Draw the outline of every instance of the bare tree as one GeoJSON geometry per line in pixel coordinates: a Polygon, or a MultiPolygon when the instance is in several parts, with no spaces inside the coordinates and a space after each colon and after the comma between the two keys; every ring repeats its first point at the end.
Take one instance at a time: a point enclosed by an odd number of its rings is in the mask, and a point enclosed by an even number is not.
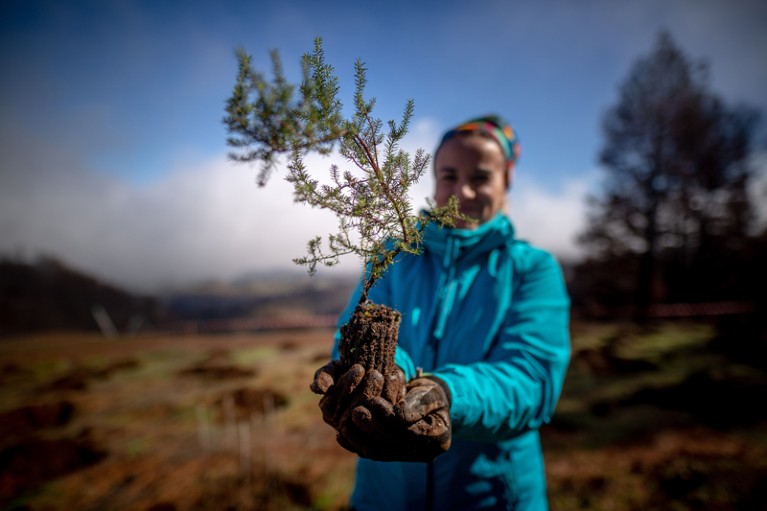
{"type": "Polygon", "coordinates": [[[660,32],[651,54],[637,60],[620,88],[618,103],[607,111],[603,121],[604,143],[599,159],[607,171],[601,195],[591,198],[588,226],[579,239],[594,260],[625,260],[636,272],[634,303],[642,307],[660,299],[706,299],[703,287],[694,285],[702,271],[710,271],[740,249],[747,238],[752,215],[747,188],[753,172],[748,163],[757,115],[749,107],[730,107],[710,90],[707,64],[692,61],[677,47],[669,33],[660,32]]]}

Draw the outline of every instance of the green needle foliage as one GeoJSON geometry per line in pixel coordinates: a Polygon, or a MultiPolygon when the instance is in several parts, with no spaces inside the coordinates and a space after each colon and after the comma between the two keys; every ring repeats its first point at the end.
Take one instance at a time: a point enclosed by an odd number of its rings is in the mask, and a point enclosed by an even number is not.
{"type": "Polygon", "coordinates": [[[420,254],[423,228],[432,220],[451,226],[459,215],[456,200],[441,209],[431,204],[429,214],[414,214],[407,192],[423,175],[429,164],[430,156],[419,148],[412,157],[398,146],[408,130],[414,107],[413,100],[407,101],[401,121],[384,123],[372,115],[375,99],[365,99],[366,68],[359,58],[355,64],[354,114],[348,119],[343,115],[339,92],[339,80],[332,67],[326,63],[321,38],[316,38],[313,52],[302,57],[302,80],[300,85],[291,84],[285,78],[278,52],[271,52],[273,78],[268,81],[252,67],[252,58],[241,50],[237,52],[239,70],[233,92],[227,103],[224,121],[230,135],[227,141],[232,150],[229,157],[238,162],[261,162],[257,180],[260,187],[266,184],[282,155],[289,157],[287,181],[293,184],[295,202],[333,211],[339,221],[338,232],[329,236],[325,244],[319,235],[308,242],[308,254],[293,261],[308,266],[309,273],[314,275],[317,265],[334,266],[340,257],[347,254],[359,255],[365,263],[361,304],[366,302],[368,291],[400,253],[420,254]],[[352,169],[343,171],[335,164],[328,169],[331,185],[320,184],[305,167],[303,159],[310,151],[328,156],[337,145],[339,154],[352,169]]]}

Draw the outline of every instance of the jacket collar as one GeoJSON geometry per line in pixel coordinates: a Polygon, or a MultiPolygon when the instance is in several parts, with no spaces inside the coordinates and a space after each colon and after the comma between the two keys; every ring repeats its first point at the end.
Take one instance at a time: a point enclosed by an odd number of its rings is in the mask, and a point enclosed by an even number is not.
{"type": "Polygon", "coordinates": [[[424,232],[424,244],[426,249],[440,255],[454,259],[460,255],[464,256],[488,252],[504,244],[514,237],[514,228],[509,218],[504,213],[498,213],[494,218],[474,229],[441,228],[436,222],[432,222],[427,225],[424,232]]]}

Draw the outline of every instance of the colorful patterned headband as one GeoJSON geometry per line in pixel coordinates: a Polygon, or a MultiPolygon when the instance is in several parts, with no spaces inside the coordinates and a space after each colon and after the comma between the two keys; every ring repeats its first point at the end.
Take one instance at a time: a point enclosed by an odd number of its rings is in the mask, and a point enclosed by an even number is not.
{"type": "Polygon", "coordinates": [[[470,120],[446,132],[441,141],[440,146],[453,137],[460,133],[471,132],[485,133],[495,140],[501,146],[509,166],[517,161],[520,153],[520,147],[517,135],[511,126],[499,116],[492,115],[470,120]]]}

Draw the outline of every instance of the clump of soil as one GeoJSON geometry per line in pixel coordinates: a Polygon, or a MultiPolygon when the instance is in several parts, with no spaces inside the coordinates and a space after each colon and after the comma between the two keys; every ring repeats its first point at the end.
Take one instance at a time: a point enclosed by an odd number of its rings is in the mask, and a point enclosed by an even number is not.
{"type": "Polygon", "coordinates": [[[376,369],[386,377],[391,375],[395,370],[394,356],[397,344],[398,332],[401,319],[400,313],[386,306],[366,302],[356,308],[348,323],[341,327],[341,339],[339,344],[340,358],[341,362],[347,369],[355,364],[360,364],[367,370],[376,369]]]}
{"type": "Polygon", "coordinates": [[[729,451],[704,446],[684,446],[653,464],[644,468],[652,475],[654,490],[651,495],[649,509],[669,509],[671,502],[683,502],[691,509],[735,510],[742,509],[767,509],[767,464],[759,455],[757,450],[745,445],[729,451]]]}
{"type": "Polygon", "coordinates": [[[10,437],[28,436],[38,430],[63,426],[69,423],[74,414],[75,406],[72,402],[65,400],[59,402],[25,406],[0,413],[0,438],[6,439],[10,437]]]}
{"type": "Polygon", "coordinates": [[[176,504],[169,502],[161,502],[154,504],[147,508],[146,511],[176,511],[177,509],[176,504]]]}
{"type": "Polygon", "coordinates": [[[319,363],[322,362],[327,362],[328,358],[328,353],[324,350],[321,352],[315,353],[309,357],[309,361],[313,364],[319,363]]]}
{"type": "Polygon", "coordinates": [[[254,376],[257,372],[253,369],[246,369],[231,363],[229,360],[229,352],[225,350],[213,350],[208,354],[207,358],[196,364],[180,371],[180,374],[186,376],[198,376],[207,379],[215,380],[230,379],[254,376]]]}
{"type": "Polygon", "coordinates": [[[36,487],[47,481],[96,463],[106,457],[106,452],[91,439],[86,433],[76,438],[63,438],[55,439],[29,438],[0,452],[0,503],[16,497],[21,493],[36,487]]]}
{"type": "Polygon", "coordinates": [[[244,377],[249,377],[255,375],[255,371],[250,369],[246,369],[233,365],[198,365],[187,368],[179,373],[186,376],[197,376],[213,380],[230,379],[244,377]]]}
{"type": "Polygon", "coordinates": [[[115,361],[105,366],[100,368],[78,367],[48,383],[44,390],[55,391],[82,391],[86,390],[91,380],[98,379],[106,379],[118,370],[132,369],[138,367],[140,363],[135,359],[129,358],[115,361]]]}
{"type": "Polygon", "coordinates": [[[631,396],[624,399],[624,403],[633,404],[648,403],[661,408],[687,412],[698,422],[719,429],[726,429],[758,423],[767,419],[767,413],[762,406],[755,406],[767,393],[767,379],[759,374],[741,374],[724,370],[703,370],[690,374],[685,380],[678,384],[641,389],[631,396]]]}
{"type": "Polygon", "coordinates": [[[291,352],[296,351],[299,347],[299,343],[294,339],[288,338],[281,341],[279,345],[280,350],[286,352],[291,352]]]}
{"type": "Polygon", "coordinates": [[[265,415],[271,413],[277,409],[287,406],[289,401],[287,397],[270,389],[242,387],[223,397],[218,403],[223,405],[226,399],[231,399],[234,406],[237,417],[241,419],[249,417],[254,413],[265,415]]]}
{"type": "Polygon", "coordinates": [[[570,443],[558,453],[544,446],[547,455],[547,482],[552,510],[611,510],[624,511],[647,510],[694,510],[731,511],[767,509],[767,458],[764,445],[743,440],[704,428],[685,428],[678,430],[661,430],[640,442],[619,444],[599,449],[584,449],[581,442],[570,443]]]}
{"type": "MultiPolygon", "coordinates": [[[[241,476],[232,476],[224,477],[214,485],[204,482],[200,489],[201,495],[193,505],[192,509],[206,510],[211,509],[249,510],[270,511],[281,511],[287,509],[314,509],[312,495],[306,481],[265,467],[256,467],[261,476],[251,481],[241,476]]],[[[171,508],[159,508],[163,511],[171,511],[171,508]]]]}
{"type": "Polygon", "coordinates": [[[0,384],[4,383],[8,381],[28,375],[30,371],[24,368],[16,362],[4,362],[0,367],[0,384]]]}
{"type": "Polygon", "coordinates": [[[609,376],[640,373],[657,369],[657,365],[649,361],[640,359],[631,359],[622,357],[614,352],[611,345],[598,348],[588,348],[580,350],[573,355],[573,363],[582,365],[591,373],[598,376],[609,376]]]}
{"type": "Polygon", "coordinates": [[[139,368],[140,364],[137,359],[131,358],[126,358],[117,360],[106,366],[95,372],[98,377],[106,377],[111,375],[116,371],[139,368]]]}
{"type": "Polygon", "coordinates": [[[60,377],[53,380],[46,385],[46,390],[55,391],[83,391],[87,389],[89,381],[94,377],[93,372],[84,368],[77,368],[60,377]]]}

